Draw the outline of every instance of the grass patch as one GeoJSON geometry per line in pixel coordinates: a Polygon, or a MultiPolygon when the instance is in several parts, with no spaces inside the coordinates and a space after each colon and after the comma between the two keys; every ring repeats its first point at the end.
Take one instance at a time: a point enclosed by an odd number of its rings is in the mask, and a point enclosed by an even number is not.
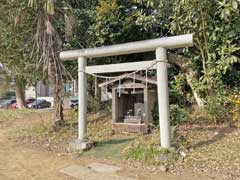
{"type": "Polygon", "coordinates": [[[147,135],[142,135],[135,139],[129,146],[125,148],[123,152],[124,156],[127,160],[139,161],[146,164],[151,165],[158,165],[162,164],[167,165],[173,164],[178,158],[178,157],[177,153],[172,150],[160,148],[160,146],[159,141],[160,143],[159,135],[159,131],[156,131],[151,134],[147,135]]]}
{"type": "Polygon", "coordinates": [[[128,138],[120,137],[116,137],[109,140],[103,141],[98,142],[94,148],[92,150],[82,153],[81,156],[86,157],[92,157],[96,158],[101,159],[121,160],[123,158],[122,153],[123,149],[127,147],[133,140],[133,138],[127,137],[128,138]]]}
{"type": "Polygon", "coordinates": [[[0,109],[0,122],[15,121],[13,120],[21,119],[33,112],[35,111],[33,110],[28,110],[30,109],[22,110],[12,110],[0,109]]]}
{"type": "MultiPolygon", "coordinates": [[[[68,143],[72,140],[77,138],[78,126],[77,117],[77,113],[73,110],[68,110],[64,112],[65,125],[58,131],[54,131],[52,127],[52,120],[50,114],[45,112],[36,112],[31,115],[32,118],[33,114],[35,117],[29,120],[25,121],[26,125],[22,126],[22,122],[18,128],[13,128],[10,135],[12,138],[26,142],[34,143],[35,145],[44,146],[51,150],[55,150],[66,151],[68,147],[68,143]]],[[[95,114],[91,113],[88,114],[88,137],[90,141],[99,142],[103,141],[107,141],[111,139],[113,135],[111,125],[111,117],[109,113],[100,112],[95,114]]],[[[25,116],[21,116],[21,120],[22,119],[28,118],[29,114],[25,114],[25,116]]]]}
{"type": "MultiPolygon", "coordinates": [[[[96,146],[88,152],[83,152],[80,156],[87,157],[93,157],[99,159],[108,159],[116,161],[126,159],[133,163],[135,161],[140,162],[144,165],[164,165],[171,172],[176,167],[176,172],[180,169],[186,168],[190,170],[202,172],[216,172],[233,177],[232,179],[238,179],[240,172],[240,158],[239,160],[240,133],[239,126],[229,126],[229,124],[210,124],[204,112],[197,112],[191,115],[189,121],[180,125],[177,129],[176,137],[174,141],[177,152],[160,148],[160,139],[158,129],[148,135],[131,136],[123,135],[113,135],[111,125],[111,115],[108,113],[101,112],[93,114],[88,113],[88,138],[92,141],[97,142],[96,146]],[[179,150],[186,150],[184,157],[179,150]]],[[[77,138],[77,113],[71,110],[64,113],[66,122],[65,126],[59,132],[54,132],[51,128],[53,112],[46,112],[30,110],[0,110],[0,122],[9,121],[12,123],[3,123],[2,127],[12,131],[12,134],[17,138],[13,139],[22,143],[29,143],[61,153],[66,150],[70,141],[77,138]]]]}
{"type": "Polygon", "coordinates": [[[41,137],[49,135],[49,125],[50,124],[41,122],[31,125],[31,126],[26,128],[24,127],[16,129],[15,128],[10,131],[12,137],[15,138],[26,139],[37,138],[41,138],[41,137]]]}

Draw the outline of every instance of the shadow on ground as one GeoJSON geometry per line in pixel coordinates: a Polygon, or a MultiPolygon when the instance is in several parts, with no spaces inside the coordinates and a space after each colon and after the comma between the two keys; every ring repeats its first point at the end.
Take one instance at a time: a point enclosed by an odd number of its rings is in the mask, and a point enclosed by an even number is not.
{"type": "MultiPolygon", "coordinates": [[[[193,145],[191,148],[195,149],[200,147],[212,144],[218,141],[219,141],[225,137],[226,137],[226,135],[230,134],[236,130],[237,130],[237,127],[225,127],[220,129],[216,128],[210,128],[206,130],[208,130],[216,132],[216,134],[210,139],[204,140],[206,141],[201,141],[193,145]]],[[[202,129],[197,129],[200,131],[205,131],[202,129]]]]}

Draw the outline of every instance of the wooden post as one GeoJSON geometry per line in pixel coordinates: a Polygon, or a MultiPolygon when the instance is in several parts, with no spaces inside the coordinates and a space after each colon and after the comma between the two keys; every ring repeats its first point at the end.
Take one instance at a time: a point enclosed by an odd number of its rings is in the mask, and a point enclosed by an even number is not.
{"type": "Polygon", "coordinates": [[[78,82],[75,78],[75,80],[73,80],[73,87],[74,85],[73,90],[73,96],[76,96],[78,93],[78,82]]]}
{"type": "Polygon", "coordinates": [[[94,79],[94,98],[99,100],[99,90],[98,83],[98,79],[96,76],[94,79]]]}
{"type": "Polygon", "coordinates": [[[118,120],[119,115],[118,112],[118,99],[117,92],[115,88],[113,88],[112,91],[112,123],[116,123],[118,120]]]}
{"type": "Polygon", "coordinates": [[[144,94],[143,92],[144,98],[144,111],[145,115],[144,120],[145,125],[148,125],[149,123],[149,105],[148,107],[149,102],[148,91],[147,87],[144,88],[144,94]]]}

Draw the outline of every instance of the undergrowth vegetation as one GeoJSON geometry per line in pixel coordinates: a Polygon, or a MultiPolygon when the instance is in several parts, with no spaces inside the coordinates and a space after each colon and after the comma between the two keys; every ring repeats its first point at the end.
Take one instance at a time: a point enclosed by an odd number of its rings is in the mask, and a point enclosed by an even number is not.
{"type": "Polygon", "coordinates": [[[240,112],[239,108],[240,100],[240,91],[238,90],[230,90],[226,91],[218,91],[215,96],[209,96],[207,102],[207,104],[205,110],[207,113],[207,119],[210,123],[211,121],[214,122],[216,124],[223,123],[227,123],[232,124],[240,120],[240,112]]]}
{"type": "Polygon", "coordinates": [[[173,165],[184,158],[194,146],[194,142],[199,139],[197,134],[193,137],[186,135],[186,132],[181,131],[182,127],[193,127],[198,125],[202,126],[202,131],[209,126],[213,126],[215,131],[216,139],[218,136],[218,128],[222,132],[222,126],[226,127],[223,129],[239,127],[240,117],[240,93],[237,89],[236,91],[227,92],[227,91],[224,92],[218,91],[215,96],[209,96],[205,108],[199,108],[195,109],[191,108],[183,108],[179,105],[175,104],[170,105],[170,119],[172,138],[172,145],[175,147],[171,150],[164,150],[160,148],[159,130],[157,130],[159,127],[158,110],[156,104],[153,113],[153,121],[155,129],[152,134],[146,135],[142,135],[136,138],[132,144],[126,148],[125,147],[123,154],[126,159],[131,160],[138,161],[149,164],[157,165],[162,164],[168,166],[173,165]]]}
{"type": "Polygon", "coordinates": [[[13,121],[19,119],[21,119],[27,114],[34,112],[33,110],[17,110],[19,111],[11,110],[6,110],[0,109],[0,122],[13,121]]]}
{"type": "MultiPolygon", "coordinates": [[[[177,126],[181,124],[182,123],[187,120],[188,116],[188,114],[187,109],[183,108],[182,109],[179,105],[175,104],[171,104],[170,107],[170,125],[173,126],[177,126]]],[[[158,127],[159,125],[159,119],[158,106],[156,102],[154,108],[152,112],[153,119],[153,123],[154,127],[158,127]]]]}
{"type": "Polygon", "coordinates": [[[233,104],[232,113],[232,118],[233,122],[235,122],[240,121],[240,91],[235,93],[232,95],[232,96],[231,100],[233,104]]]}
{"type": "MultiPolygon", "coordinates": [[[[84,152],[81,156],[103,159],[120,160],[124,159],[131,163],[139,163],[145,166],[164,167],[163,170],[172,172],[181,167],[185,167],[189,168],[193,167],[197,170],[203,170],[205,171],[216,170],[221,173],[226,173],[230,171],[223,165],[227,163],[234,162],[236,163],[226,165],[232,167],[234,171],[229,172],[235,176],[237,171],[237,165],[240,165],[237,156],[238,153],[239,131],[236,126],[239,124],[239,93],[228,96],[232,98],[228,101],[232,104],[228,106],[229,117],[225,117],[225,121],[218,121],[218,125],[209,118],[209,112],[203,109],[199,110],[191,111],[187,114],[188,118],[176,126],[172,127],[172,149],[162,149],[160,146],[159,128],[154,129],[151,134],[145,135],[138,135],[114,134],[111,127],[111,117],[109,112],[100,111],[97,113],[88,113],[88,134],[89,140],[96,142],[96,146],[88,152],[84,152]],[[230,127],[226,122],[232,122],[230,127]],[[216,164],[223,164],[220,166],[215,167],[216,164]],[[206,162],[208,169],[204,168],[206,162]],[[234,153],[234,155],[229,156],[229,154],[234,153]],[[207,160],[211,156],[211,160],[207,160]]],[[[67,153],[68,143],[72,140],[77,138],[77,112],[73,110],[65,111],[65,117],[67,120],[63,128],[58,131],[53,131],[51,124],[52,111],[30,111],[26,110],[20,111],[6,110],[2,110],[0,114],[0,119],[4,120],[0,125],[7,126],[11,126],[10,137],[21,144],[26,143],[60,153],[67,153]]],[[[179,113],[175,113],[176,117],[179,113]]]]}
{"type": "Polygon", "coordinates": [[[172,149],[164,149],[160,147],[159,131],[155,130],[152,134],[148,135],[141,135],[134,140],[134,142],[124,149],[123,153],[124,157],[128,160],[141,161],[139,162],[145,163],[149,165],[163,165],[168,166],[174,163],[178,158],[177,152],[172,149]]]}
{"type": "MultiPolygon", "coordinates": [[[[51,119],[49,118],[52,114],[51,112],[48,116],[49,119],[45,118],[41,118],[41,116],[30,119],[32,123],[29,127],[22,127],[15,129],[11,132],[11,137],[19,140],[23,140],[25,142],[30,142],[34,144],[43,146],[48,148],[52,150],[62,150],[66,151],[68,147],[69,142],[74,139],[77,139],[77,125],[78,127],[77,118],[77,112],[74,110],[67,110],[64,114],[66,121],[63,127],[57,131],[54,130],[51,125],[51,119]]],[[[97,142],[110,139],[112,135],[111,125],[110,120],[110,114],[107,112],[101,112],[97,113],[90,113],[88,116],[88,137],[90,141],[97,142]]],[[[25,117],[29,116],[25,113],[25,117]]]]}

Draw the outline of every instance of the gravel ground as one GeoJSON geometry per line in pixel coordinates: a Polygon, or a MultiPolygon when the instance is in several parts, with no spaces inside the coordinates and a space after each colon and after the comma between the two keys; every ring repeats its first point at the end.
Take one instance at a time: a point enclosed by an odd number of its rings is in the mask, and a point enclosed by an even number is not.
{"type": "Polygon", "coordinates": [[[180,128],[180,133],[185,137],[188,142],[189,151],[186,157],[183,161],[177,163],[175,171],[176,172],[180,169],[190,169],[194,172],[209,173],[216,174],[220,174],[223,179],[230,180],[240,180],[240,130],[237,126],[235,127],[229,127],[228,125],[214,126],[216,125],[208,126],[196,126],[192,125],[190,126],[184,126],[180,128]]]}

